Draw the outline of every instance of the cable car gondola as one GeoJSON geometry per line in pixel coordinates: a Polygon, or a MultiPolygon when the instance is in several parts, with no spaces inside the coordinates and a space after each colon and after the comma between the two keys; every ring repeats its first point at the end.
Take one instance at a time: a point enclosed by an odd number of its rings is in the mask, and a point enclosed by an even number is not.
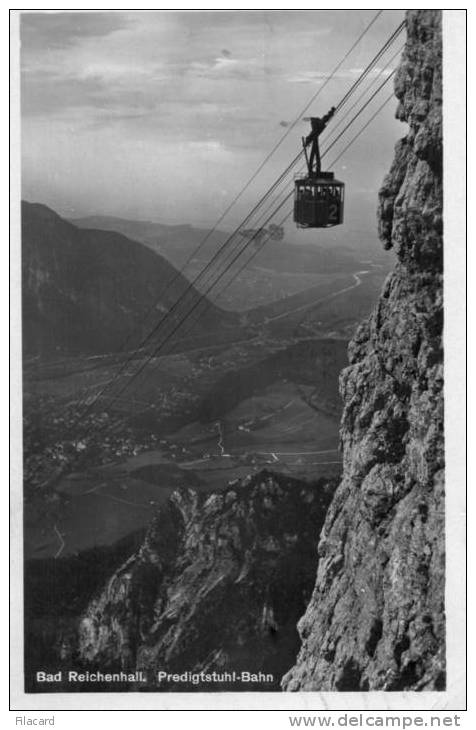
{"type": "Polygon", "coordinates": [[[299,228],[325,228],[335,226],[343,223],[344,200],[344,183],[334,178],[334,172],[321,172],[321,163],[319,149],[319,136],[336,109],[332,108],[324,118],[310,118],[312,130],[308,137],[303,138],[303,146],[308,170],[307,175],[298,177],[295,181],[294,198],[294,220],[299,228]],[[307,156],[307,146],[311,144],[311,155],[307,156]]]}

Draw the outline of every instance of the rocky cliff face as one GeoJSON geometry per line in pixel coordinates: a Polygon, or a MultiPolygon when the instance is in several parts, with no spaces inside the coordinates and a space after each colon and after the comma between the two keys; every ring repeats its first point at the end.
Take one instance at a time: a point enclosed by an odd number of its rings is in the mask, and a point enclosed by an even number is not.
{"type": "Polygon", "coordinates": [[[314,593],[298,628],[303,642],[295,667],[284,678],[283,687],[288,690],[443,690],[445,683],[444,550],[444,512],[442,232],[441,13],[435,10],[420,10],[407,12],[408,39],[394,87],[399,103],[397,117],[409,125],[408,135],[397,144],[394,162],[380,192],[379,229],[385,248],[394,248],[399,261],[388,279],[372,316],[360,326],[349,348],[350,366],[343,371],[340,383],[344,404],[341,433],[344,455],[344,475],[328,513],[319,543],[320,560],[314,593]]]}
{"type": "MultiPolygon", "coordinates": [[[[319,484],[310,485],[285,477],[263,472],[237,488],[204,495],[184,488],[175,492],[168,504],[158,512],[140,549],[117,570],[96,599],[92,601],[80,621],[78,653],[83,666],[117,669],[142,670],[148,677],[147,689],[157,689],[156,672],[260,672],[272,674],[273,679],[261,684],[200,685],[199,690],[279,690],[280,679],[293,663],[299,646],[296,624],[310,597],[315,577],[317,539],[316,526],[322,526],[333,488],[322,480],[319,484]]],[[[174,686],[169,684],[161,689],[188,689],[184,683],[174,686]]]]}

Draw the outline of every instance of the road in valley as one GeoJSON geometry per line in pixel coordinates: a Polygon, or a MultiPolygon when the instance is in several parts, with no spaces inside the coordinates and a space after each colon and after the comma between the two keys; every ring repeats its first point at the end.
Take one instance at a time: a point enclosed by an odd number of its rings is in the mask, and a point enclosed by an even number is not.
{"type": "Polygon", "coordinates": [[[304,304],[280,314],[266,319],[266,323],[276,321],[288,317],[293,314],[300,312],[313,307],[319,304],[330,300],[344,293],[352,290],[362,285],[362,280],[359,276],[369,273],[366,269],[365,271],[359,271],[352,274],[354,280],[353,284],[323,297],[317,299],[310,303],[304,304]]]}

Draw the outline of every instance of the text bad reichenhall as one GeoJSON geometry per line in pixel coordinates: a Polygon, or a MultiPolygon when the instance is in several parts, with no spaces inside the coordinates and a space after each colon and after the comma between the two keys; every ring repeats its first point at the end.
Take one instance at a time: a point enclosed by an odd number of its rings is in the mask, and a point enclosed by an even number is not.
{"type": "MultiPolygon", "coordinates": [[[[260,672],[254,673],[246,671],[216,672],[203,672],[198,673],[189,671],[174,674],[163,671],[157,671],[156,678],[158,683],[189,683],[193,684],[208,683],[271,683],[275,680],[272,674],[260,672]]],[[[149,679],[144,671],[128,672],[105,673],[98,671],[89,672],[65,671],[61,670],[55,673],[49,673],[41,671],[36,673],[36,681],[40,683],[60,683],[64,681],[71,683],[146,683],[149,679]]]]}
{"type": "Polygon", "coordinates": [[[66,681],[72,683],[106,682],[115,683],[124,683],[147,682],[147,675],[141,671],[130,673],[122,671],[115,673],[104,673],[99,671],[89,672],[79,672],[71,670],[69,671],[61,671],[54,673],[48,673],[40,671],[36,673],[36,682],[54,683],[66,681]]]}

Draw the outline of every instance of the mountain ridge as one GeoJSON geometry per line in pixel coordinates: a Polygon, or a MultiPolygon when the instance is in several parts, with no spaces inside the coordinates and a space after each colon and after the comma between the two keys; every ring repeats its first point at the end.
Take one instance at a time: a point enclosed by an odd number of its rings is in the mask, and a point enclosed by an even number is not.
{"type": "MultiPolygon", "coordinates": [[[[186,291],[188,296],[171,316],[168,332],[184,312],[189,312],[200,296],[187,279],[165,259],[142,244],[116,232],[96,229],[80,230],[45,205],[23,201],[22,209],[23,338],[26,353],[62,351],[99,353],[119,349],[125,340],[129,340],[131,348],[140,341],[186,291]],[[155,307],[157,314],[145,319],[155,307]]],[[[207,334],[213,329],[237,324],[233,314],[219,309],[209,301],[195,327],[196,334],[207,334]]]]}
{"type": "MultiPolygon", "coordinates": [[[[296,619],[306,603],[312,585],[317,559],[315,525],[323,520],[335,483],[333,479],[322,479],[312,484],[263,470],[235,486],[227,486],[221,491],[200,493],[191,488],[181,487],[157,510],[145,535],[127,556],[123,548],[133,543],[133,536],[118,544],[119,565],[105,581],[103,565],[91,566],[86,578],[95,590],[77,616],[73,610],[55,635],[56,666],[87,670],[143,672],[148,682],[128,686],[128,690],[169,691],[189,691],[198,687],[190,682],[159,684],[158,671],[174,673],[216,673],[266,672],[273,678],[264,684],[252,685],[231,680],[226,684],[202,684],[199,691],[279,691],[280,677],[293,661],[297,648],[296,619]]],[[[40,597],[34,596],[32,612],[40,626],[45,608],[40,597]]],[[[114,559],[114,549],[102,550],[109,563],[114,559]]],[[[108,691],[111,687],[95,684],[89,691],[108,691]]],[[[58,568],[68,581],[68,574],[61,564],[58,568]]],[[[70,571],[73,585],[79,579],[70,571]]],[[[49,563],[39,567],[46,574],[49,563]]],[[[62,685],[56,685],[53,690],[61,691],[62,685]]]]}

